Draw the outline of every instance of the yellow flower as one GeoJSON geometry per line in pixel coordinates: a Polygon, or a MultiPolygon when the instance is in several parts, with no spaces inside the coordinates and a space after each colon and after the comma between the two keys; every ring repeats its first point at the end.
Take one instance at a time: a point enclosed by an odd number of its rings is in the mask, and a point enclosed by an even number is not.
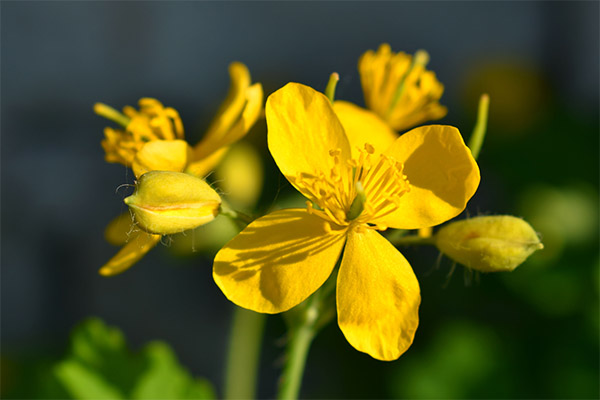
{"type": "Polygon", "coordinates": [[[376,52],[369,50],[360,58],[358,67],[366,103],[368,110],[346,101],[335,101],[334,109],[351,141],[356,137],[360,137],[375,126],[378,134],[372,141],[374,148],[383,150],[390,146],[398,136],[396,131],[402,131],[428,121],[443,118],[448,110],[438,103],[445,87],[436,79],[435,73],[424,69],[430,56],[422,49],[412,56],[402,52],[394,54],[388,44],[382,44],[376,52]]]}
{"type": "Polygon", "coordinates": [[[227,97],[200,142],[192,147],[185,141],[183,125],[177,111],[170,107],[166,108],[157,99],[143,98],[139,101],[139,111],[129,106],[124,107],[122,115],[101,103],[95,104],[94,109],[96,113],[118,121],[125,125],[124,129],[105,128],[105,137],[102,143],[108,162],[116,162],[132,168],[137,178],[146,172],[156,170],[180,172],[185,171],[198,176],[203,176],[214,168],[225,154],[229,146],[243,137],[253,125],[261,114],[263,97],[262,87],[260,83],[251,85],[250,75],[246,65],[235,61],[229,68],[231,86],[227,97]]]}
{"type": "Polygon", "coordinates": [[[390,360],[398,358],[411,344],[418,324],[419,285],[409,264],[399,251],[376,231],[388,228],[415,229],[436,225],[457,215],[463,210],[479,184],[479,170],[457,129],[449,126],[428,126],[415,129],[397,138],[387,150],[380,152],[369,143],[369,138],[378,136],[377,125],[352,137],[347,136],[328,99],[323,95],[306,86],[290,83],[270,96],[266,108],[269,149],[279,168],[293,186],[309,199],[306,209],[292,209],[277,211],[255,220],[216,255],[213,272],[216,283],[230,300],[245,308],[264,313],[280,313],[304,301],[327,280],[344,248],[337,280],[337,302],[338,324],[351,345],[377,359],[390,360]]]}
{"type": "Polygon", "coordinates": [[[415,126],[424,122],[441,118],[447,114],[447,108],[438,104],[445,87],[437,80],[434,72],[426,70],[425,67],[429,60],[429,55],[421,49],[413,56],[402,52],[394,53],[388,44],[382,44],[376,52],[370,50],[363,54],[359,61],[359,69],[366,105],[388,123],[394,130],[399,131],[415,126]]]}
{"type": "MultiPolygon", "coordinates": [[[[227,96],[200,142],[192,147],[184,139],[183,125],[176,110],[167,108],[155,99],[144,98],[139,101],[139,111],[131,107],[125,107],[122,114],[100,103],[95,105],[94,109],[97,113],[125,125],[124,129],[106,128],[102,145],[105,150],[107,161],[120,163],[132,168],[137,178],[150,171],[162,171],[185,172],[202,178],[215,167],[226,153],[229,146],[243,137],[250,129],[262,113],[263,91],[260,83],[251,84],[250,74],[246,66],[238,61],[229,65],[231,85],[227,96]]],[[[125,245],[111,260],[100,269],[101,274],[107,276],[118,274],[126,270],[139,260],[160,241],[161,235],[138,230],[122,221],[132,220],[124,216],[116,217],[121,223],[112,222],[107,228],[106,235],[109,242],[125,245]]]]}
{"type": "MultiPolygon", "coordinates": [[[[181,120],[177,111],[172,108],[165,108],[158,100],[150,98],[141,98],[139,102],[139,111],[130,106],[123,107],[123,115],[119,116],[125,125],[125,129],[115,129],[107,126],[104,131],[105,137],[101,143],[105,151],[105,158],[107,162],[120,163],[131,168],[138,152],[148,143],[155,141],[166,141],[183,140],[184,132],[181,120]]],[[[108,109],[101,103],[96,103],[94,107],[95,112],[101,115],[106,115],[108,109]]]]}

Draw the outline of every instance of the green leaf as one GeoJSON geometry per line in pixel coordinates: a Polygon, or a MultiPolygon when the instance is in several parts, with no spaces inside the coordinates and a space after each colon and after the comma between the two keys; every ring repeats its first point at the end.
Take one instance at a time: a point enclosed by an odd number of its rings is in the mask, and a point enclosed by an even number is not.
{"type": "Polygon", "coordinates": [[[64,359],[58,362],[51,368],[53,379],[72,399],[212,399],[216,397],[211,384],[207,380],[193,378],[187,370],[180,365],[175,354],[168,344],[156,341],[149,344],[138,354],[131,353],[127,348],[124,336],[117,328],[106,326],[100,319],[90,318],[82,323],[73,330],[69,351],[64,359]]]}
{"type": "Polygon", "coordinates": [[[158,399],[170,399],[175,398],[190,399],[195,398],[210,399],[215,397],[211,387],[204,381],[194,381],[190,374],[178,364],[176,357],[172,350],[165,343],[159,342],[152,342],[145,349],[144,355],[147,368],[140,377],[135,388],[132,393],[131,397],[135,399],[145,399],[149,398],[158,399]]]}
{"type": "Polygon", "coordinates": [[[66,391],[76,399],[120,399],[124,398],[123,394],[116,388],[114,387],[95,371],[87,368],[80,363],[74,360],[66,360],[57,364],[54,369],[55,376],[64,384],[66,391]]]}

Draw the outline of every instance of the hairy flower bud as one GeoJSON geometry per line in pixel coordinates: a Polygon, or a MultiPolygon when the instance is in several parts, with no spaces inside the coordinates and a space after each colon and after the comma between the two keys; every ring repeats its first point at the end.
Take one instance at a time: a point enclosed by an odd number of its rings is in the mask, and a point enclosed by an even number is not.
{"type": "Polygon", "coordinates": [[[133,212],[140,227],[148,232],[158,234],[171,234],[194,228],[212,221],[218,213],[221,201],[219,195],[203,180],[194,176],[183,173],[163,171],[151,171],[141,176],[137,184],[135,193],[124,200],[133,212]]]}
{"type": "Polygon", "coordinates": [[[473,218],[451,223],[440,229],[435,236],[435,243],[439,250],[453,260],[470,268],[483,272],[511,271],[526,260],[534,251],[544,248],[538,236],[531,226],[525,221],[519,218],[511,216],[486,216],[473,218]]]}

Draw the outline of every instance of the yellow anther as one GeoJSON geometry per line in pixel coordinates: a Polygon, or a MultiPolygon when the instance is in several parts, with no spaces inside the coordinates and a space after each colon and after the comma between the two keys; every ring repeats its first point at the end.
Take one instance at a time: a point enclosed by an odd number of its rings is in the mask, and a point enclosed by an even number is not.
{"type": "Polygon", "coordinates": [[[367,153],[372,154],[374,154],[375,150],[373,146],[371,144],[367,143],[365,143],[364,147],[367,153]]]}
{"type": "Polygon", "coordinates": [[[313,214],[314,209],[313,206],[312,202],[310,201],[306,201],[307,210],[308,214],[313,214]]]}

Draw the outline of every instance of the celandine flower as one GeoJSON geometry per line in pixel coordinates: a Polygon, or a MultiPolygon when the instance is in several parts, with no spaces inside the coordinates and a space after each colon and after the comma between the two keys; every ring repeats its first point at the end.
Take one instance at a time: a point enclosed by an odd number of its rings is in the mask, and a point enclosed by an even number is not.
{"type": "MultiPolygon", "coordinates": [[[[139,111],[130,106],[123,107],[123,115],[127,118],[123,118],[124,129],[115,129],[107,126],[104,131],[105,137],[101,143],[105,153],[106,162],[119,163],[129,167],[133,166],[137,153],[148,143],[154,141],[173,141],[178,140],[183,141],[184,137],[183,125],[177,111],[171,107],[166,108],[158,100],[150,98],[143,98],[138,101],[139,111]]],[[[105,106],[98,102],[93,108],[99,115],[105,115],[105,106]]]]}
{"type": "Polygon", "coordinates": [[[344,253],[337,279],[337,305],[338,323],[349,343],[357,349],[381,360],[395,360],[411,345],[418,323],[419,285],[409,264],[399,251],[376,231],[389,228],[414,229],[438,224],[455,216],[461,212],[479,184],[479,170],[457,129],[449,126],[428,126],[415,129],[401,136],[385,151],[381,152],[368,142],[382,134],[376,126],[360,135],[348,138],[327,97],[308,87],[293,82],[269,96],[266,108],[269,149],[279,168],[294,187],[310,200],[307,209],[292,209],[277,211],[255,220],[216,255],[213,273],[216,283],[230,300],[240,306],[262,313],[279,313],[296,306],[318,289],[330,276],[343,249],[344,253]]]}
{"type": "Polygon", "coordinates": [[[403,131],[428,121],[439,119],[446,115],[448,109],[438,103],[445,88],[436,78],[435,73],[425,68],[430,56],[422,49],[413,56],[402,52],[394,53],[388,44],[382,44],[377,51],[369,50],[361,56],[358,65],[367,110],[347,101],[335,101],[334,109],[349,137],[360,136],[366,130],[371,130],[374,124],[383,134],[378,136],[378,143],[371,143],[377,148],[386,149],[397,137],[396,131],[403,131]]]}
{"type": "MultiPolygon", "coordinates": [[[[184,139],[183,125],[176,110],[164,107],[157,99],[144,98],[139,101],[140,111],[128,106],[123,109],[123,115],[100,103],[93,106],[96,112],[123,125],[124,129],[105,128],[105,138],[102,142],[107,162],[116,162],[132,168],[137,179],[149,171],[160,171],[185,172],[202,178],[215,167],[225,154],[230,145],[242,138],[250,129],[261,115],[263,103],[263,91],[260,83],[251,84],[250,75],[246,65],[235,61],[229,67],[231,85],[227,97],[200,142],[192,147],[184,139]]],[[[123,215],[107,227],[106,236],[109,242],[125,246],[99,270],[102,275],[109,276],[123,272],[139,260],[160,241],[162,235],[143,231],[131,226],[131,219],[123,215]]]]}
{"type": "Polygon", "coordinates": [[[260,83],[251,85],[250,75],[246,65],[235,61],[229,68],[231,86],[227,97],[200,142],[192,147],[185,141],[183,125],[176,110],[172,108],[166,108],[157,100],[143,97],[139,102],[139,111],[129,106],[124,107],[122,115],[100,103],[93,106],[96,113],[115,120],[126,127],[122,129],[105,128],[105,138],[102,142],[107,162],[116,162],[132,168],[137,178],[147,171],[159,170],[180,172],[185,171],[198,176],[203,176],[214,168],[225,154],[229,146],[243,137],[255,123],[262,111],[263,91],[260,83]]]}

